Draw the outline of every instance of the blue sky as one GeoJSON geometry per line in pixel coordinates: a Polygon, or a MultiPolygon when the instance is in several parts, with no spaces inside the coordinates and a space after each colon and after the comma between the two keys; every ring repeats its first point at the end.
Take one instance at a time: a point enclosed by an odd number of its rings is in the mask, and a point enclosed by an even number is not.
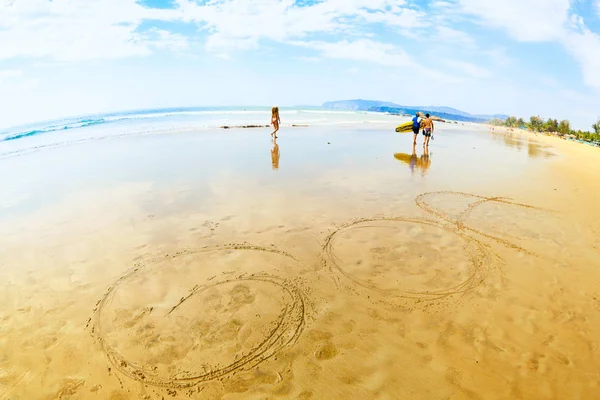
{"type": "Polygon", "coordinates": [[[447,105],[475,113],[504,113],[527,117],[531,115],[570,119],[575,127],[587,129],[600,114],[600,0],[174,0],[0,0],[0,127],[60,117],[149,107],[244,105],[317,105],[328,100],[359,98],[392,101],[407,105],[447,105]]]}

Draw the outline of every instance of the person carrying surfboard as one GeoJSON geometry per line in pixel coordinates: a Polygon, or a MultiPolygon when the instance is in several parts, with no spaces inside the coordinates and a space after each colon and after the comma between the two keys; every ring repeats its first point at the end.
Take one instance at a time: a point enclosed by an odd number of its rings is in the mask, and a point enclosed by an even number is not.
{"type": "Polygon", "coordinates": [[[417,112],[415,117],[412,119],[413,123],[412,130],[413,130],[414,136],[413,145],[416,145],[418,133],[419,133],[420,128],[422,120],[419,120],[420,116],[420,114],[421,113],[417,112]]]}

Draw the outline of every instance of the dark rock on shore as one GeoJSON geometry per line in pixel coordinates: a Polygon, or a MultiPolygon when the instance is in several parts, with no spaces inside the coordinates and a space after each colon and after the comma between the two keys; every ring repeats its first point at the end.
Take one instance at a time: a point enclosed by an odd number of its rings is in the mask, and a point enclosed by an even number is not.
{"type": "Polygon", "coordinates": [[[225,125],[227,126],[221,126],[220,128],[224,129],[243,128],[267,128],[271,126],[269,125],[235,125],[229,126],[225,125]]]}

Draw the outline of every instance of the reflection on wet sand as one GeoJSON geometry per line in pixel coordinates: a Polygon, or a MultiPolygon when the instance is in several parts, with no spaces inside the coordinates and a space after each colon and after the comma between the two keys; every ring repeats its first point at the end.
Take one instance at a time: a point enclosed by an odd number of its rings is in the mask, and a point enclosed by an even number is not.
{"type": "Polygon", "coordinates": [[[529,158],[546,158],[554,156],[555,154],[549,150],[550,146],[544,145],[520,134],[520,133],[508,130],[504,132],[500,131],[489,131],[493,140],[497,141],[501,140],[503,144],[510,148],[514,148],[520,151],[525,146],[527,146],[527,153],[529,158]]]}
{"type": "Polygon", "coordinates": [[[275,137],[273,140],[273,149],[272,147],[271,152],[272,168],[275,170],[279,169],[279,165],[280,155],[279,145],[277,144],[277,140],[275,137]]]}
{"type": "Polygon", "coordinates": [[[413,145],[411,154],[403,153],[395,153],[394,158],[408,165],[412,173],[414,173],[416,169],[420,171],[424,176],[428,171],[431,165],[431,160],[428,146],[423,148],[423,152],[420,157],[417,156],[416,149],[416,145],[413,145]]]}

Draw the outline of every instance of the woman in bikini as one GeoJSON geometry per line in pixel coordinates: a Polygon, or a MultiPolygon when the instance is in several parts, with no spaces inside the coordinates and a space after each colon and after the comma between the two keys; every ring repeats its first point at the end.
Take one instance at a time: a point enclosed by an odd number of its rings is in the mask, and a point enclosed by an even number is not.
{"type": "Polygon", "coordinates": [[[276,132],[277,133],[279,129],[280,121],[279,111],[278,107],[273,107],[272,109],[272,113],[271,124],[273,125],[274,129],[274,131],[270,135],[275,137],[273,138],[277,138],[276,132]]]}

